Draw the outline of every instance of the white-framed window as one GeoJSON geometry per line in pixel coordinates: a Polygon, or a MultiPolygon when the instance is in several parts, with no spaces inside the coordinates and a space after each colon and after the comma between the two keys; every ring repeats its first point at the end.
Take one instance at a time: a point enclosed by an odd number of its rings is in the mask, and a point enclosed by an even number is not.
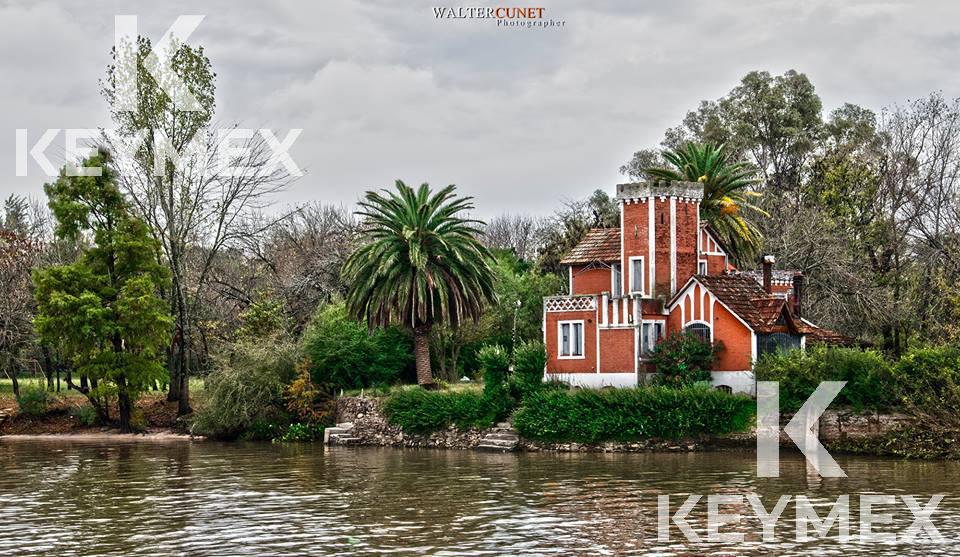
{"type": "Polygon", "coordinates": [[[652,353],[655,346],[664,336],[664,321],[648,321],[642,323],[641,334],[641,357],[649,357],[652,353]]]}
{"type": "Polygon", "coordinates": [[[629,265],[630,293],[637,293],[642,294],[644,291],[644,258],[641,256],[629,258],[629,265]]]}
{"type": "Polygon", "coordinates": [[[618,299],[622,293],[622,272],[621,265],[619,262],[611,264],[611,296],[618,299]]]}
{"type": "Polygon", "coordinates": [[[584,352],[584,320],[578,320],[574,321],[558,321],[558,357],[562,359],[581,359],[585,357],[584,352]]]}
{"type": "Polygon", "coordinates": [[[708,273],[708,268],[707,261],[705,260],[699,260],[698,263],[698,274],[701,275],[707,275],[708,273]]]}

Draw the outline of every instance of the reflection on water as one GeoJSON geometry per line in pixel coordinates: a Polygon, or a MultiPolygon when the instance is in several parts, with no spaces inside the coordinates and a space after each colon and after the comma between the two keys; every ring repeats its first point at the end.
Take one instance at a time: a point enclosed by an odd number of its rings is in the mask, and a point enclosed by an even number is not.
{"type": "MultiPolygon", "coordinates": [[[[851,493],[853,533],[858,519],[856,499],[860,493],[914,494],[923,504],[935,492],[948,495],[933,518],[936,526],[950,540],[960,539],[960,466],[955,463],[838,457],[849,478],[819,479],[808,476],[801,457],[783,455],[780,479],[756,478],[753,454],[711,453],[671,454],[492,454],[461,451],[329,448],[313,445],[187,443],[99,443],[0,440],[0,555],[42,554],[61,555],[321,555],[423,552],[438,555],[538,554],[798,554],[849,555],[958,554],[957,544],[925,545],[840,543],[835,539],[796,542],[793,504],[786,508],[773,544],[761,542],[761,526],[747,506],[741,523],[724,531],[744,531],[746,540],[737,545],[688,544],[675,526],[668,542],[657,542],[657,495],[670,494],[672,514],[689,494],[758,493],[769,511],[781,495],[807,495],[814,504],[831,504],[840,493],[851,493]]],[[[888,531],[903,530],[913,519],[903,504],[885,511],[894,513],[894,524],[879,528],[888,531]]],[[[688,516],[694,530],[704,537],[707,505],[703,499],[688,516]]]]}

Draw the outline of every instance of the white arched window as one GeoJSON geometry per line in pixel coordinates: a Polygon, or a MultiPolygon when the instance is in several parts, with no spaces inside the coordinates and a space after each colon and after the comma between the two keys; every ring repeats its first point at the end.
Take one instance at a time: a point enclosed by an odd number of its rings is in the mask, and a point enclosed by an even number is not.
{"type": "Polygon", "coordinates": [[[712,342],[711,328],[708,324],[700,322],[695,322],[688,325],[684,328],[684,331],[695,335],[705,342],[712,342]]]}

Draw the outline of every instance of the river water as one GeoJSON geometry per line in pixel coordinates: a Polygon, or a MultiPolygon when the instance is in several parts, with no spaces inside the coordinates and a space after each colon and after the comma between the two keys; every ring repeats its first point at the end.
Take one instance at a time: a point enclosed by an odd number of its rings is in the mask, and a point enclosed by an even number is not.
{"type": "Polygon", "coordinates": [[[364,554],[507,555],[528,554],[597,555],[644,554],[677,555],[803,555],[959,555],[960,547],[960,464],[838,456],[848,478],[822,479],[810,473],[800,455],[782,455],[780,479],[758,478],[752,453],[628,454],[492,454],[476,452],[363,448],[326,448],[316,445],[225,444],[210,442],[119,442],[0,440],[0,555],[341,555],[364,554]],[[825,537],[798,541],[795,499],[788,504],[768,541],[762,540],[762,526],[748,503],[720,505],[719,512],[741,514],[740,520],[717,527],[720,533],[744,534],[744,541],[707,542],[708,496],[757,494],[769,512],[781,495],[804,495],[824,518],[839,495],[850,495],[850,539],[841,540],[837,524],[825,537]],[[873,525],[872,533],[894,533],[896,540],[859,539],[860,494],[896,494],[897,505],[876,507],[872,512],[891,514],[892,523],[873,525]],[[929,529],[910,541],[904,536],[914,517],[899,495],[913,495],[922,506],[935,494],[946,495],[929,522],[946,540],[932,544],[929,529]],[[685,518],[701,543],[690,542],[675,523],[658,539],[658,495],[670,495],[669,504],[659,504],[672,517],[690,494],[704,495],[685,518]]]}

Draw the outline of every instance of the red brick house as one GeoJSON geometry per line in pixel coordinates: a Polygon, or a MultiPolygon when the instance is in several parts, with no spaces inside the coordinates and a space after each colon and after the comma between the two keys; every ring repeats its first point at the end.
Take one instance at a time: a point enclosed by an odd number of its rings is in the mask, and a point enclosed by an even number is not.
{"type": "Polygon", "coordinates": [[[737,392],[755,393],[753,363],[763,353],[782,347],[803,347],[810,342],[846,343],[852,339],[815,326],[802,318],[803,275],[799,272],[772,270],[773,257],[764,258],[763,273],[740,272],[731,264],[724,244],[698,216],[704,188],[698,183],[644,183],[618,184],[616,198],[620,207],[620,228],[592,229],[562,262],[568,271],[569,294],[544,299],[544,340],[548,355],[545,377],[585,387],[634,386],[651,377],[654,371],[648,361],[651,349],[661,339],[680,330],[691,331],[712,342],[724,343],[712,372],[714,386],[737,392]]]}

